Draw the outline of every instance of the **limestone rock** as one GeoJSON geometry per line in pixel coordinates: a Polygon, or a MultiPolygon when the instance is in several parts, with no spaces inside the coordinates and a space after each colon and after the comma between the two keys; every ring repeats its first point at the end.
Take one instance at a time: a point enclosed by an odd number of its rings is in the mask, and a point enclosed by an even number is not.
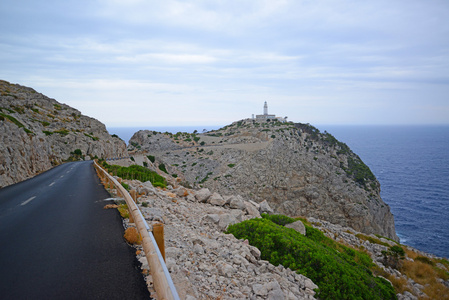
{"type": "Polygon", "coordinates": [[[306,230],[304,225],[302,221],[298,220],[298,221],[288,224],[285,225],[285,227],[294,229],[295,230],[303,235],[306,235],[306,230]]]}
{"type": "Polygon", "coordinates": [[[230,208],[239,209],[244,209],[245,207],[244,201],[241,196],[237,195],[230,198],[229,203],[230,208]]]}
{"type": "Polygon", "coordinates": [[[250,202],[248,201],[244,201],[245,209],[248,215],[255,217],[260,217],[260,214],[258,209],[250,202]]]}
{"type": "Polygon", "coordinates": [[[47,170],[67,160],[81,160],[93,157],[104,158],[111,158],[128,156],[125,142],[116,136],[111,136],[106,129],[105,125],[94,119],[83,115],[77,110],[65,104],[60,103],[37,92],[30,88],[0,80],[0,188],[27,179],[47,170]]]}
{"type": "Polygon", "coordinates": [[[211,196],[208,200],[209,203],[213,205],[219,206],[223,206],[226,202],[221,195],[215,192],[211,196]]]}
{"type": "Polygon", "coordinates": [[[208,188],[204,188],[199,190],[198,190],[195,195],[195,199],[196,198],[198,202],[205,203],[211,196],[212,195],[209,189],[208,188]]]}
{"type": "Polygon", "coordinates": [[[259,210],[261,214],[264,213],[272,214],[274,212],[272,208],[271,208],[266,200],[262,201],[259,205],[260,206],[259,210]]]}

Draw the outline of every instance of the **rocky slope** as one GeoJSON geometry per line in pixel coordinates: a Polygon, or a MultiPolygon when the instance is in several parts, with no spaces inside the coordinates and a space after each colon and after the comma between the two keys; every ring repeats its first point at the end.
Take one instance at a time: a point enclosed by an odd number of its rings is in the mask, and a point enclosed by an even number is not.
{"type": "Polygon", "coordinates": [[[67,160],[75,160],[97,156],[101,158],[126,155],[126,145],[120,138],[111,136],[107,131],[105,125],[94,119],[83,115],[77,110],[47,97],[37,92],[31,88],[9,83],[5,81],[0,81],[0,188],[24,180],[48,169],[67,160]]]}
{"type": "Polygon", "coordinates": [[[328,133],[320,133],[319,130],[307,124],[293,123],[265,122],[261,123],[249,119],[236,122],[219,130],[201,134],[180,133],[176,134],[139,131],[130,139],[130,148],[156,156],[157,162],[164,163],[169,174],[176,176],[191,186],[202,186],[224,195],[239,194],[245,199],[260,202],[267,200],[276,212],[291,216],[311,216],[360,231],[368,234],[375,233],[398,241],[393,218],[388,205],[383,202],[380,196],[380,185],[367,166],[345,144],[338,141],[328,133]]]}
{"type": "MultiPolygon", "coordinates": [[[[181,299],[314,299],[316,285],[312,280],[281,265],[276,266],[261,259],[261,250],[249,245],[247,240],[239,240],[225,232],[229,225],[250,219],[260,217],[260,213],[273,213],[266,200],[259,204],[244,200],[238,195],[226,196],[211,192],[206,188],[195,190],[182,187],[173,179],[167,189],[154,188],[150,182],[141,182],[137,180],[125,180],[131,189],[135,189],[140,196],[138,200],[140,209],[149,225],[160,222],[165,224],[166,263],[181,299]]],[[[366,235],[352,229],[310,217],[306,223],[322,231],[327,236],[342,244],[369,254],[374,263],[372,270],[375,275],[384,277],[392,283],[400,300],[435,299],[448,299],[449,283],[449,262],[445,259],[439,258],[384,238],[373,235],[366,235]],[[391,260],[391,247],[399,247],[405,250],[404,256],[391,260]]],[[[152,280],[143,251],[137,251],[138,258],[142,263],[143,273],[148,275],[147,282],[152,292],[152,280]]],[[[300,227],[285,225],[301,232],[300,227]]],[[[148,161],[149,167],[156,170],[153,164],[148,161]]],[[[126,219],[125,226],[132,226],[126,219]]]]}

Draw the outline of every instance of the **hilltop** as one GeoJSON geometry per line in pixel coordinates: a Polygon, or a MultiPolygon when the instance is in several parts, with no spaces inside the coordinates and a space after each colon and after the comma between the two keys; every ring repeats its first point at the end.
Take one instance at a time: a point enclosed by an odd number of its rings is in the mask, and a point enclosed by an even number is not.
{"type": "Polygon", "coordinates": [[[251,118],[233,123],[218,130],[202,133],[162,133],[145,130],[136,132],[130,140],[129,150],[142,151],[156,157],[157,163],[163,164],[167,172],[192,187],[205,187],[225,195],[238,194],[246,199],[261,202],[266,199],[276,212],[291,216],[314,217],[370,234],[378,234],[399,241],[395,232],[394,219],[389,207],[380,197],[380,184],[370,170],[350,148],[327,132],[322,133],[316,128],[308,124],[281,122],[274,120],[256,121],[251,118]]]}
{"type": "Polygon", "coordinates": [[[0,80],[0,188],[29,178],[65,161],[70,161],[97,157],[102,158],[113,156],[126,156],[126,144],[119,138],[108,133],[104,124],[95,119],[83,115],[77,110],[48,97],[30,88],[0,80]]]}

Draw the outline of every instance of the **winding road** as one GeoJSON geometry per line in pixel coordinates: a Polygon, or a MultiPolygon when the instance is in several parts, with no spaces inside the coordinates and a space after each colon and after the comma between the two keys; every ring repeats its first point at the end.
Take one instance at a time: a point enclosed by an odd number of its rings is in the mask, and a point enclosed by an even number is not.
{"type": "Polygon", "coordinates": [[[120,216],[115,209],[104,210],[109,195],[104,189],[95,173],[92,162],[75,162],[61,165],[26,181],[0,189],[0,299],[148,299],[150,296],[134,255],[135,249],[129,246],[123,239],[123,228],[120,216]]]}

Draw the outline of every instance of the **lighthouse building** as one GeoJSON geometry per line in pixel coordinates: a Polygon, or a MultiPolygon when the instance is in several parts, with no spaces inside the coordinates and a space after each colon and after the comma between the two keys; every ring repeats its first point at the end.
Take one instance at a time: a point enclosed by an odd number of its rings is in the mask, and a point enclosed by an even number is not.
{"type": "MultiPolygon", "coordinates": [[[[259,115],[256,115],[255,121],[267,121],[274,120],[278,121],[285,122],[285,118],[280,117],[276,117],[276,115],[272,114],[268,114],[268,106],[266,100],[264,103],[263,114],[259,115]]],[[[254,117],[253,118],[254,120],[254,117]]]]}

